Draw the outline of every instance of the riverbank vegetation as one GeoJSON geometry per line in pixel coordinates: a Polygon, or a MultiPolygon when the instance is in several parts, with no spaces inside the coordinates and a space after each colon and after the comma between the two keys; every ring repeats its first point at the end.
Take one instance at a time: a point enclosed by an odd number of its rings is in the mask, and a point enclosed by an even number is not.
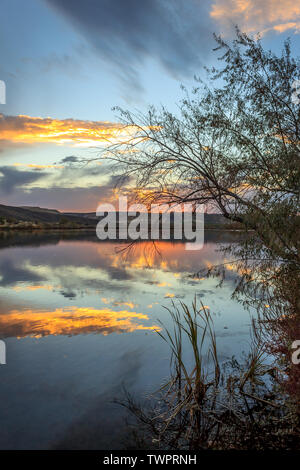
{"type": "MultiPolygon", "coordinates": [[[[238,30],[232,45],[217,37],[217,50],[220,54],[220,68],[209,70],[206,80],[199,79],[190,95],[187,90],[176,115],[165,108],[157,109],[151,107],[145,115],[117,109],[124,125],[137,131],[125,141],[111,145],[109,157],[107,150],[104,158],[110,158],[124,179],[136,176],[135,198],[144,203],[163,202],[177,204],[189,202],[195,207],[200,204],[220,212],[229,221],[240,224],[247,235],[240,243],[223,248],[230,254],[232,268],[240,278],[232,295],[243,305],[257,309],[253,321],[254,348],[244,363],[235,357],[228,369],[221,371],[211,321],[204,308],[181,306],[182,313],[173,304],[174,333],[166,332],[164,338],[170,344],[173,361],[170,381],[149,416],[128,397],[127,406],[152,431],[154,442],[167,448],[262,449],[292,449],[300,447],[300,365],[292,361],[292,348],[295,341],[300,340],[300,236],[300,104],[293,98],[295,81],[300,79],[300,60],[292,56],[290,44],[286,42],[280,55],[264,50],[260,40],[253,39],[238,30]],[[186,365],[182,359],[184,334],[190,343],[193,353],[193,364],[186,365]],[[210,356],[214,369],[203,369],[204,353],[210,356]],[[211,342],[206,352],[204,348],[207,333],[211,342]]],[[[205,275],[219,277],[221,283],[227,278],[225,266],[212,266],[205,275]]]]}
{"type": "Polygon", "coordinates": [[[169,345],[171,352],[171,374],[169,380],[142,405],[138,403],[128,393],[126,401],[120,403],[127,408],[136,419],[130,428],[138,447],[158,449],[221,450],[300,450],[299,433],[299,425],[296,402],[286,393],[282,393],[281,373],[274,356],[271,361],[267,348],[260,335],[261,331],[254,327],[251,347],[249,352],[241,362],[235,358],[221,364],[218,355],[218,347],[211,315],[203,304],[197,305],[196,300],[190,308],[182,302],[178,305],[173,304],[169,311],[173,321],[173,330],[164,329],[158,333],[169,345]]]}

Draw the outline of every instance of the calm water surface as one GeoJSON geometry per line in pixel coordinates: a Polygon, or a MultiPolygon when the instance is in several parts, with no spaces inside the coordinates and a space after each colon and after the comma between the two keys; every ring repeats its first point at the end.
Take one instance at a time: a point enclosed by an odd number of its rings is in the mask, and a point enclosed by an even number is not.
{"type": "Polygon", "coordinates": [[[5,340],[7,351],[7,365],[0,365],[0,449],[83,448],[113,449],[122,447],[127,431],[123,420],[124,410],[111,402],[122,395],[123,386],[139,398],[158,388],[169,375],[169,348],[155,332],[159,320],[170,327],[170,316],[164,307],[170,307],[172,300],[190,304],[195,296],[210,308],[215,324],[220,360],[226,360],[248,349],[250,316],[231,296],[237,277],[233,264],[227,264],[227,277],[222,287],[217,287],[218,280],[211,278],[192,279],[190,275],[201,269],[224,261],[224,256],[219,250],[221,242],[238,242],[238,233],[206,232],[204,248],[200,251],[186,251],[183,243],[160,242],[156,247],[150,242],[137,245],[132,250],[123,250],[125,245],[98,241],[92,233],[48,234],[1,234],[0,243],[0,338],[5,340]]]}

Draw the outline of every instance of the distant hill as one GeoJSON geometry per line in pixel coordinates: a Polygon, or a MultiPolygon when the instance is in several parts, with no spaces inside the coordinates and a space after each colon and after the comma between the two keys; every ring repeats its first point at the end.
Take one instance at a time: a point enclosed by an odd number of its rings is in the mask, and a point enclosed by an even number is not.
{"type": "MultiPolygon", "coordinates": [[[[63,212],[53,209],[49,209],[37,207],[26,206],[18,207],[2,205],[0,203],[0,218],[4,218],[8,221],[17,222],[21,221],[24,222],[49,223],[57,223],[62,221],[62,220],[85,225],[95,225],[99,219],[94,212],[87,213],[63,212]]],[[[220,214],[205,214],[205,226],[215,226],[228,224],[228,221],[220,214]]]]}
{"type": "Polygon", "coordinates": [[[90,224],[95,225],[95,219],[90,219],[84,214],[79,214],[69,215],[54,209],[49,209],[37,207],[30,207],[28,206],[18,207],[2,205],[0,203],[0,218],[3,218],[9,221],[24,222],[55,223],[63,221],[61,219],[81,224],[90,224]]]}
{"type": "Polygon", "coordinates": [[[225,225],[230,223],[230,221],[220,214],[204,214],[204,221],[205,225],[225,225]]]}

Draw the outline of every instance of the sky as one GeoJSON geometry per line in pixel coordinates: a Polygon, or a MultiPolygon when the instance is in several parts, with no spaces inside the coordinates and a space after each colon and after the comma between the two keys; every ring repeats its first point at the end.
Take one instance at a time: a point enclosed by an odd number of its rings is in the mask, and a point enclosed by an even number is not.
{"type": "Polygon", "coordinates": [[[230,41],[235,24],[250,35],[261,34],[264,46],[278,53],[284,40],[291,37],[293,55],[300,55],[300,1],[291,0],[69,0],[1,0],[0,58],[0,79],[6,86],[6,104],[0,102],[0,203],[18,206],[28,205],[58,209],[64,211],[95,211],[98,203],[110,201],[116,180],[106,165],[96,161],[85,166],[77,162],[82,158],[95,158],[107,140],[120,135],[120,127],[113,106],[144,111],[151,104],[164,105],[173,112],[182,95],[180,84],[192,88],[194,77],[204,75],[204,67],[215,65],[218,56],[212,50],[214,46],[213,33],[221,34],[230,41]]]}

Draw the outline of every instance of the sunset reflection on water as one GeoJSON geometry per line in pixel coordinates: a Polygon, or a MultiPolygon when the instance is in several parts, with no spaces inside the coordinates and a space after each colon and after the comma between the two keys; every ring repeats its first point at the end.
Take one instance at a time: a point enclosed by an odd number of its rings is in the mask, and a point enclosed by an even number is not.
{"type": "Polygon", "coordinates": [[[173,327],[168,308],[181,301],[189,305],[196,298],[200,309],[202,303],[213,317],[220,362],[228,360],[248,347],[250,318],[248,313],[231,296],[239,274],[220,250],[220,241],[236,242],[239,234],[207,233],[204,248],[198,252],[186,251],[183,243],[159,242],[139,243],[129,247],[124,244],[100,242],[93,233],[23,233],[0,237],[0,339],[4,339],[7,347],[7,364],[0,368],[0,399],[5,405],[0,411],[0,420],[8,431],[0,436],[0,448],[28,448],[34,442],[35,448],[59,447],[61,442],[74,439],[75,429],[79,440],[88,437],[100,449],[108,439],[117,442],[116,433],[122,429],[122,413],[111,405],[112,398],[119,398],[123,388],[141,397],[162,385],[169,375],[170,353],[168,346],[155,331],[173,327]],[[218,288],[219,279],[205,277],[205,269],[225,261],[228,267],[225,282],[218,288]],[[202,270],[199,276],[193,276],[202,270]]]}

